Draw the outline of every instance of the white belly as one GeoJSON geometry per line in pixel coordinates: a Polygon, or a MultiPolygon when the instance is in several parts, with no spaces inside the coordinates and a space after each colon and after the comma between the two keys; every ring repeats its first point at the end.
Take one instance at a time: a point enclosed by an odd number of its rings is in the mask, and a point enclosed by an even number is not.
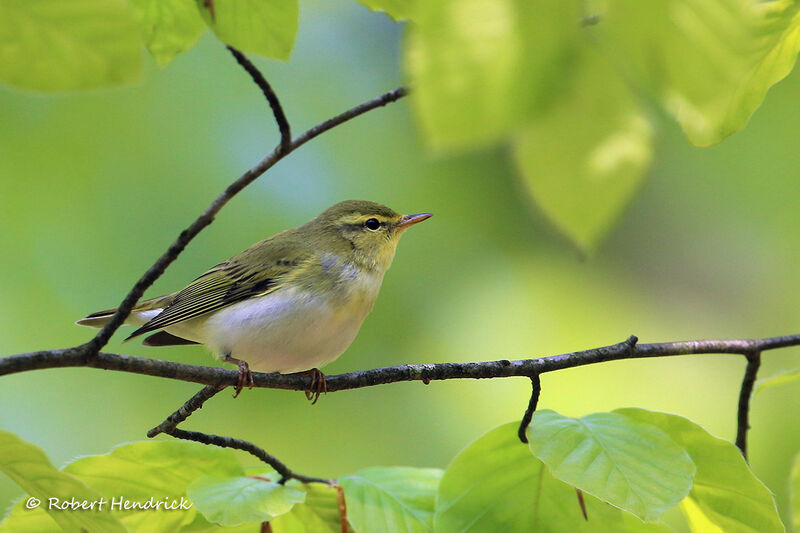
{"type": "Polygon", "coordinates": [[[378,287],[373,291],[359,294],[333,307],[329,298],[302,292],[296,289],[284,289],[268,295],[235,304],[209,315],[186,321],[166,328],[169,333],[200,342],[220,356],[226,355],[246,361],[253,371],[289,373],[318,368],[338,358],[352,342],[373,305],[378,287]]]}

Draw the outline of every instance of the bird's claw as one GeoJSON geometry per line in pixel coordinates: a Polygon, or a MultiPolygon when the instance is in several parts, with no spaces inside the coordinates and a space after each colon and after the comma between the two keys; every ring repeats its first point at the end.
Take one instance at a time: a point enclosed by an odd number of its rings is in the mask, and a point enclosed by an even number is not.
{"type": "Polygon", "coordinates": [[[238,379],[235,391],[234,398],[237,398],[246,384],[250,390],[254,387],[254,382],[252,373],[247,363],[244,361],[239,360],[238,363],[239,372],[238,379]]]}
{"type": "Polygon", "coordinates": [[[313,368],[313,369],[300,373],[311,376],[311,382],[308,387],[304,392],[308,400],[312,401],[312,405],[316,404],[321,394],[323,393],[327,394],[327,384],[325,375],[317,368],[313,368]]]}

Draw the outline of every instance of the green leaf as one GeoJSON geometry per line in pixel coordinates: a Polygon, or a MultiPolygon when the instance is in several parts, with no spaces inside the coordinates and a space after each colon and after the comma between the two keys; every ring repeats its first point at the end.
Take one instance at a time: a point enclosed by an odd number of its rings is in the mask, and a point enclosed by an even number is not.
{"type": "Polygon", "coordinates": [[[800,454],[795,456],[791,472],[789,489],[790,493],[790,507],[793,525],[793,529],[796,533],[800,532],[800,454]]]}
{"type": "Polygon", "coordinates": [[[188,489],[188,496],[207,520],[225,526],[237,526],[248,522],[260,523],[289,512],[296,503],[302,503],[305,498],[305,492],[279,483],[258,478],[241,476],[232,478],[212,477],[203,477],[195,481],[188,489]]]}
{"type": "Polygon", "coordinates": [[[140,77],[142,67],[140,38],[136,26],[134,15],[128,4],[120,0],[3,0],[0,4],[0,80],[22,89],[51,92],[120,85],[137,81],[140,77]]]}
{"type": "MultiPolygon", "coordinates": [[[[633,408],[614,411],[631,419],[659,427],[664,431],[679,445],[685,448],[693,460],[697,468],[693,486],[688,498],[693,501],[689,504],[690,518],[701,513],[707,521],[713,523],[726,533],[767,533],[784,531],[772,494],[752,472],[739,451],[732,443],[712,436],[701,427],[682,417],[633,408]],[[691,511],[693,505],[697,510],[691,511]]],[[[682,506],[685,513],[688,507],[682,506]]]]}
{"type": "Polygon", "coordinates": [[[305,485],[306,495],[305,501],[294,506],[291,511],[278,517],[271,521],[272,529],[278,533],[341,533],[341,521],[338,507],[337,488],[316,483],[305,485]]]}
{"type": "MultiPolygon", "coordinates": [[[[193,521],[179,529],[180,533],[256,533],[258,526],[251,523],[246,523],[239,526],[231,527],[224,527],[206,520],[202,513],[196,513],[193,521]]],[[[292,532],[286,532],[278,530],[276,533],[294,533],[292,532]]]]}
{"type": "Polygon", "coordinates": [[[220,40],[244,52],[287,61],[293,48],[298,28],[299,10],[298,0],[196,0],[198,7],[203,18],[220,40]]]}
{"type": "Polygon", "coordinates": [[[362,470],[355,474],[343,477],[339,481],[345,491],[348,520],[356,531],[373,533],[392,532],[431,532],[436,491],[442,474],[441,469],[402,467],[375,467],[362,470]]]}
{"type": "Polygon", "coordinates": [[[37,509],[32,511],[26,509],[25,505],[28,495],[12,506],[11,511],[5,519],[0,522],[0,533],[60,533],[65,530],[57,524],[45,510],[37,509]]]}
{"type": "Polygon", "coordinates": [[[800,380],[800,369],[794,369],[781,372],[775,375],[757,380],[754,393],[759,392],[764,389],[787,384],[793,383],[800,380]]]}
{"type": "Polygon", "coordinates": [[[562,230],[585,251],[591,250],[608,230],[639,185],[652,157],[652,133],[650,125],[627,87],[608,63],[597,53],[588,49],[582,54],[573,80],[558,102],[528,124],[514,142],[514,155],[527,189],[543,212],[562,230]]]}
{"type": "Polygon", "coordinates": [[[689,492],[696,469],[687,452],[676,444],[664,431],[653,425],[618,413],[596,413],[577,419],[566,417],[550,410],[536,411],[532,424],[527,429],[530,448],[534,455],[548,466],[553,476],[613,505],[630,512],[644,520],[653,520],[668,509],[677,505],[689,492]]]}
{"type": "Polygon", "coordinates": [[[401,21],[411,19],[416,2],[413,0],[358,0],[361,4],[374,11],[383,12],[396,21],[401,21]]]}
{"type": "MultiPolygon", "coordinates": [[[[69,500],[95,502],[100,500],[100,494],[75,477],[55,469],[45,454],[40,448],[21,439],[14,434],[0,430],[0,470],[9,477],[32,497],[40,502],[39,512],[45,515],[41,509],[45,509],[50,517],[63,531],[91,531],[124,532],[128,530],[114,517],[105,512],[96,512],[49,509],[50,498],[57,498],[61,501],[69,500]]],[[[50,526],[51,523],[39,518],[23,521],[25,526],[32,527],[37,524],[50,526]]],[[[13,531],[25,531],[21,529],[12,529],[7,518],[0,530],[13,531]]],[[[24,498],[20,505],[24,510],[24,505],[28,498],[24,498]]]]}
{"type": "Polygon", "coordinates": [[[589,521],[584,520],[574,488],[554,478],[542,462],[532,456],[527,446],[519,441],[517,434],[517,423],[509,423],[493,429],[468,446],[451,463],[446,470],[439,486],[434,523],[436,533],[502,531],[506,533],[526,533],[533,532],[562,533],[608,531],[633,533],[646,532],[663,532],[669,530],[657,524],[645,524],[633,516],[596,499],[590,495],[584,495],[589,521]]]}
{"type": "MultiPolygon", "coordinates": [[[[188,486],[196,479],[202,476],[235,476],[243,473],[232,451],[186,441],[167,440],[134,442],[116,447],[108,454],[81,458],[66,466],[63,470],[79,477],[109,498],[122,496],[131,501],[146,501],[151,497],[157,500],[168,498],[178,501],[186,494],[188,486]]],[[[179,526],[192,520],[196,509],[188,510],[175,510],[160,512],[127,510],[119,513],[119,517],[130,530],[145,533],[159,528],[165,531],[174,530],[179,526]]]]}
{"type": "MultiPolygon", "coordinates": [[[[242,475],[242,470],[231,451],[191,442],[174,441],[144,441],[121,445],[104,455],[83,457],[74,461],[63,468],[64,472],[77,478],[89,485],[108,501],[104,510],[110,510],[112,498],[122,498],[131,502],[162,501],[166,498],[179,504],[189,484],[200,476],[208,475],[229,476],[242,475]]],[[[172,531],[193,520],[196,512],[193,507],[189,509],[161,510],[111,510],[111,514],[119,519],[129,531],[146,533],[155,530],[172,531]]],[[[27,531],[36,531],[35,523],[37,513],[45,514],[41,510],[27,511],[22,504],[17,504],[8,518],[16,525],[9,531],[22,531],[22,526],[31,522],[32,528],[27,531]]]]}
{"type": "Polygon", "coordinates": [[[135,9],[145,44],[148,50],[161,67],[166,66],[174,57],[190,48],[198,41],[206,27],[198,11],[195,0],[132,0],[132,4],[135,9]]]}
{"type": "Polygon", "coordinates": [[[140,441],[117,446],[107,454],[81,458],[67,465],[63,470],[79,477],[102,492],[121,491],[126,497],[133,498],[169,496],[174,497],[184,495],[189,485],[200,476],[234,476],[242,474],[242,469],[231,450],[213,447],[189,441],[164,440],[160,441],[140,441]],[[115,476],[109,476],[108,472],[114,472],[115,476]]]}
{"type": "Polygon", "coordinates": [[[685,515],[691,532],[704,533],[726,533],[713,523],[705,514],[702,510],[692,498],[687,497],[680,504],[681,509],[685,515]]]}
{"type": "Polygon", "coordinates": [[[580,4],[573,0],[441,0],[418,2],[415,12],[415,24],[410,27],[405,60],[414,88],[411,98],[418,123],[431,145],[441,149],[463,148],[495,142],[527,123],[561,91],[561,86],[569,79],[571,66],[579,41],[580,4]]]}
{"type": "Polygon", "coordinates": [[[692,143],[702,146],[717,143],[744,126],[751,115],[763,100],[768,89],[792,70],[800,45],[800,4],[792,0],[765,2],[758,0],[656,0],[645,2],[638,0],[590,0],[590,13],[599,15],[599,23],[587,29],[633,82],[651,92],[666,109],[676,117],[692,143]]]}

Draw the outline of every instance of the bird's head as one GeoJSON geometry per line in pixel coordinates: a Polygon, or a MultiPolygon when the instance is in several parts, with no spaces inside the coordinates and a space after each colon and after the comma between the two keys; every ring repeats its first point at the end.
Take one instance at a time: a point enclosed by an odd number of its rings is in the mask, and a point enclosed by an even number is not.
{"type": "Polygon", "coordinates": [[[430,213],[402,215],[383,205],[374,202],[358,200],[348,200],[336,204],[326,210],[310,223],[326,234],[327,239],[336,238],[338,251],[350,261],[383,271],[388,269],[393,259],[400,236],[410,227],[431,217],[430,213]]]}

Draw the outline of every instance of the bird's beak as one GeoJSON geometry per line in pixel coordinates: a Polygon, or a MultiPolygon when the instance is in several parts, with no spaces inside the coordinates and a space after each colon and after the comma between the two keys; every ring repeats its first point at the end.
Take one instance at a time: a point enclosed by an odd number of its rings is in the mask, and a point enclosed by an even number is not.
{"type": "Polygon", "coordinates": [[[421,214],[404,215],[397,228],[402,229],[406,229],[411,226],[421,222],[433,216],[431,213],[419,213],[421,214]]]}

